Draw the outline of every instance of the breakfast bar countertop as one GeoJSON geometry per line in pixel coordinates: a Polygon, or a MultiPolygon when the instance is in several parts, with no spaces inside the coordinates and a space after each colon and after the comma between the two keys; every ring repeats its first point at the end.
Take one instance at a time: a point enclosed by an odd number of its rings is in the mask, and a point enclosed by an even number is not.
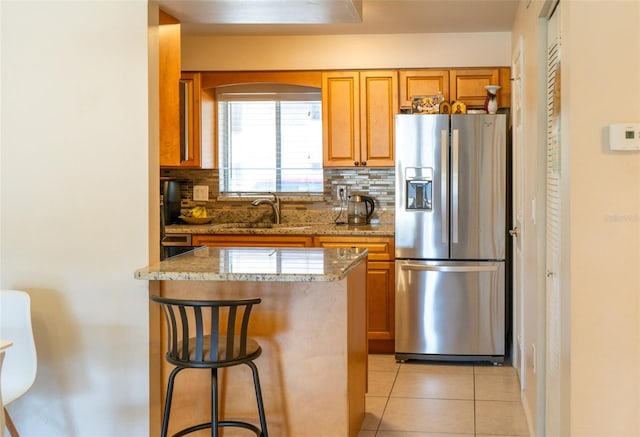
{"type": "Polygon", "coordinates": [[[353,226],[332,224],[298,223],[273,225],[237,223],[219,223],[217,224],[203,224],[199,225],[181,224],[167,225],[164,231],[168,234],[184,233],[189,234],[210,234],[263,235],[324,235],[347,236],[394,236],[394,224],[370,224],[362,226],[353,226]]]}
{"type": "Polygon", "coordinates": [[[134,278],[144,280],[248,281],[314,282],[342,280],[362,260],[366,260],[367,250],[355,248],[274,248],[237,247],[201,247],[177,256],[172,257],[135,271],[134,278]]]}

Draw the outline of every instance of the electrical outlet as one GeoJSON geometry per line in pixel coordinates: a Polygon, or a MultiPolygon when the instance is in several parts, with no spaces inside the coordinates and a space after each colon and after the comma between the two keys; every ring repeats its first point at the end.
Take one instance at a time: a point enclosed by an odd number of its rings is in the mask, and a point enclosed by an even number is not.
{"type": "Polygon", "coordinates": [[[209,187],[206,185],[194,185],[193,188],[193,200],[196,201],[208,201],[209,199],[209,187]]]}
{"type": "Polygon", "coordinates": [[[346,202],[347,196],[347,186],[342,184],[338,185],[336,185],[336,192],[335,199],[338,200],[345,200],[346,202]]]}

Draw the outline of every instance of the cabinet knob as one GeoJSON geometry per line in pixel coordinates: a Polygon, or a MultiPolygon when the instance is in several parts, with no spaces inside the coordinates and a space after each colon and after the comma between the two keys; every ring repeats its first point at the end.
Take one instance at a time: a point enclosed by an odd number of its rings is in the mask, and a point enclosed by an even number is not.
{"type": "Polygon", "coordinates": [[[366,161],[362,161],[361,164],[362,166],[366,166],[366,161]]]}
{"type": "Polygon", "coordinates": [[[355,161],[354,164],[355,166],[359,166],[359,162],[357,161],[355,161]]]}

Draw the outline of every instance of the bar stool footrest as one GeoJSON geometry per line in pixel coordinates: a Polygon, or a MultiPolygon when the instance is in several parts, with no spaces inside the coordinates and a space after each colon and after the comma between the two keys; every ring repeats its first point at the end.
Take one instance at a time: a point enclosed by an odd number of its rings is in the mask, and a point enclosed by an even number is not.
{"type": "MultiPolygon", "coordinates": [[[[256,426],[252,424],[246,422],[236,421],[220,421],[218,424],[219,427],[238,427],[247,429],[255,432],[258,437],[263,435],[261,430],[256,426]]],[[[173,437],[180,437],[191,433],[197,431],[205,429],[210,429],[212,426],[211,422],[208,422],[196,425],[184,429],[174,434],[173,437]]]]}

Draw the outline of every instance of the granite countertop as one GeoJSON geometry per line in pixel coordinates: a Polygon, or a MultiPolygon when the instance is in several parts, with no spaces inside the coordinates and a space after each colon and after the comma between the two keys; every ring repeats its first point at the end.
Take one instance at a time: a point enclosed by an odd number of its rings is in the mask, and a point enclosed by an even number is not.
{"type": "Polygon", "coordinates": [[[219,281],[271,281],[294,282],[330,281],[342,280],[361,261],[366,259],[367,250],[354,248],[344,249],[324,248],[226,248],[201,247],[180,255],[172,257],[135,271],[134,278],[145,280],[196,280],[219,281]]]}
{"type": "Polygon", "coordinates": [[[258,224],[234,223],[220,223],[218,224],[207,224],[201,225],[179,224],[170,225],[166,226],[165,231],[168,234],[210,234],[263,235],[334,235],[357,236],[394,236],[394,224],[372,224],[361,226],[354,226],[330,224],[323,224],[301,223],[291,224],[287,223],[278,225],[258,224]]]}

